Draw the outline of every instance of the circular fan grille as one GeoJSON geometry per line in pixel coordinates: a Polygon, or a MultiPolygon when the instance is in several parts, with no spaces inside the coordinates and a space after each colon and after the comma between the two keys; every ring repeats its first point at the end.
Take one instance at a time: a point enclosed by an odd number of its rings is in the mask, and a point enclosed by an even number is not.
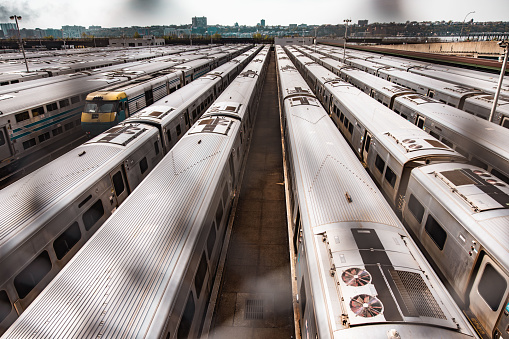
{"type": "Polygon", "coordinates": [[[351,286],[363,286],[370,283],[371,281],[371,275],[365,270],[358,268],[349,268],[342,273],[342,279],[345,283],[346,285],[351,286]]]}
{"type": "Polygon", "coordinates": [[[350,307],[353,313],[359,316],[367,318],[374,317],[382,313],[383,310],[383,306],[380,300],[375,297],[365,294],[361,294],[352,298],[350,302],[350,307]]]}

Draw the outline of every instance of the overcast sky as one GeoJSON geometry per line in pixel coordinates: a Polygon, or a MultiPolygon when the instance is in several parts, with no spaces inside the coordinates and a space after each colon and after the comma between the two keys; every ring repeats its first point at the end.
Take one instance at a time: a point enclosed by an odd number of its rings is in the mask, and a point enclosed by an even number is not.
{"type": "Polygon", "coordinates": [[[439,21],[444,20],[463,21],[468,12],[475,11],[474,15],[469,13],[467,20],[484,21],[509,21],[509,0],[333,0],[154,0],[0,0],[0,22],[9,22],[9,16],[15,14],[23,16],[19,28],[59,28],[63,25],[77,25],[84,26],[97,25],[106,27],[147,26],[153,25],[190,24],[192,16],[207,16],[209,25],[232,25],[237,22],[241,25],[252,26],[264,19],[267,25],[310,24],[334,24],[343,23],[343,19],[349,18],[356,22],[361,19],[367,19],[371,22],[439,21]]]}

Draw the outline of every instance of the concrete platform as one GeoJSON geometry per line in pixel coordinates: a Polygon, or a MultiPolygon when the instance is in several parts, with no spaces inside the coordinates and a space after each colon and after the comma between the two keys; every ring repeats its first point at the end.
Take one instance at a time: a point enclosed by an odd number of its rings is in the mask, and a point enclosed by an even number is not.
{"type": "Polygon", "coordinates": [[[269,69],[263,90],[249,152],[225,261],[222,277],[208,338],[218,339],[233,338],[253,339],[258,338],[290,338],[294,336],[294,328],[290,260],[286,219],[283,165],[274,55],[272,51],[269,69]]]}

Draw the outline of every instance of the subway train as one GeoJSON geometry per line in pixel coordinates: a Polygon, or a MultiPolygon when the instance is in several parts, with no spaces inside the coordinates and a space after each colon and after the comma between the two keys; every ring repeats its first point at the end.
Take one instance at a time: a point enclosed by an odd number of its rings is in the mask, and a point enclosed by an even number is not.
{"type": "Polygon", "coordinates": [[[441,277],[449,284],[479,335],[486,338],[508,338],[506,308],[509,303],[509,267],[506,259],[509,255],[507,246],[497,247],[492,243],[509,241],[507,229],[509,222],[509,190],[507,184],[481,168],[466,164],[456,155],[436,161],[426,155],[432,150],[427,143],[445,151],[449,148],[429,135],[423,140],[413,137],[404,137],[401,133],[402,122],[409,123],[403,118],[392,113],[389,109],[358,89],[344,82],[294,49],[287,48],[301,69],[317,88],[317,96],[356,154],[365,164],[368,171],[401,217],[408,229],[413,234],[441,277]],[[491,280],[487,276],[497,280],[500,294],[495,297],[482,292],[486,285],[476,283],[481,279],[491,280]],[[422,182],[421,171],[433,177],[450,179],[422,182]],[[402,163],[402,150],[408,155],[415,154],[412,161],[402,163]],[[493,269],[487,274],[485,260],[490,263],[488,270],[493,269]],[[419,152],[424,152],[425,157],[415,157],[419,152]],[[487,315],[487,303],[493,310],[487,315]],[[443,169],[440,173],[433,168],[443,169]],[[445,189],[439,185],[446,185],[445,189]]]}
{"type": "Polygon", "coordinates": [[[232,204],[254,119],[268,63],[268,46],[264,48],[160,162],[157,166],[62,270],[59,274],[7,331],[1,338],[21,338],[28,335],[37,338],[95,337],[198,338],[202,329],[203,319],[232,204]]]}
{"type": "Polygon", "coordinates": [[[290,210],[288,212],[293,228],[293,244],[296,255],[296,273],[300,330],[302,338],[475,338],[476,334],[400,222],[349,146],[341,136],[317,98],[281,48],[277,47],[277,65],[284,136],[290,210]]]}
{"type": "Polygon", "coordinates": [[[296,49],[372,97],[424,130],[448,146],[454,149],[468,159],[470,163],[486,170],[505,182],[509,184],[509,151],[505,145],[509,137],[509,129],[494,125],[485,120],[415,92],[410,89],[393,83],[353,67],[349,66],[317,53],[313,53],[306,49],[295,46],[296,49]]]}
{"type": "Polygon", "coordinates": [[[196,121],[224,89],[243,69],[261,47],[256,47],[146,108],[126,121],[71,151],[38,170],[0,191],[3,203],[0,207],[0,262],[2,269],[0,280],[0,333],[4,332],[8,327],[28,306],[51,280],[162,159],[190,127],[189,120],[196,121]]]}
{"type": "MultiPolygon", "coordinates": [[[[81,131],[81,113],[85,104],[85,99],[88,93],[105,87],[109,84],[124,82],[138,78],[150,76],[155,77],[157,73],[191,60],[210,57],[203,50],[200,55],[196,53],[162,57],[130,67],[98,72],[84,78],[80,77],[73,79],[71,74],[68,81],[52,82],[44,87],[29,87],[21,91],[16,91],[3,94],[0,99],[0,181],[4,187],[6,182],[11,182],[63,153],[61,148],[74,142],[79,144],[83,142],[84,136],[81,131]]],[[[237,52],[241,47],[237,47],[230,52],[237,52]]],[[[180,82],[169,87],[181,86],[180,82]]]]}
{"type": "MultiPolygon", "coordinates": [[[[328,54],[333,58],[346,64],[358,68],[394,83],[410,88],[419,93],[438,100],[443,103],[458,108],[487,120],[490,114],[494,99],[492,94],[496,85],[491,82],[474,79],[468,80],[464,79],[462,84],[458,84],[447,82],[447,72],[444,72],[444,76],[440,79],[427,77],[427,74],[412,73],[413,68],[409,68],[408,71],[384,65],[379,63],[374,63],[379,59],[367,59],[352,57],[343,59],[343,53],[328,54]],[[488,84],[485,86],[475,86],[484,82],[488,84]]],[[[492,119],[493,123],[509,128],[509,93],[509,87],[505,86],[501,96],[497,104],[497,108],[492,119]]],[[[349,51],[349,55],[355,55],[355,52],[349,51]]],[[[325,54],[321,49],[317,49],[318,52],[325,54]]]]}
{"type": "Polygon", "coordinates": [[[27,51],[27,57],[29,72],[26,71],[26,66],[22,55],[20,59],[7,59],[10,55],[3,55],[4,59],[0,61],[0,86],[4,86],[24,82],[28,82],[37,79],[87,71],[100,68],[137,61],[147,60],[162,56],[170,55],[188,51],[193,51],[204,47],[188,46],[170,46],[172,47],[148,48],[141,49],[113,48],[94,50],[87,50],[86,53],[71,53],[71,51],[61,52],[55,56],[55,51],[42,54],[36,54],[32,59],[27,51]]]}

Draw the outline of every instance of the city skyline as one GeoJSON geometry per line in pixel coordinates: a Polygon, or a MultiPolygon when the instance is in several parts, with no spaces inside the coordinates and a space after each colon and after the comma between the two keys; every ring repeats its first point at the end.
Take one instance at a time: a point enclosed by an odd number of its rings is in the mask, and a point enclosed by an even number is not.
{"type": "Polygon", "coordinates": [[[425,2],[414,0],[361,0],[355,1],[316,0],[311,4],[302,0],[259,0],[246,4],[229,0],[217,0],[213,2],[198,0],[189,0],[183,3],[172,0],[111,0],[107,2],[96,0],[89,0],[86,4],[60,0],[16,1],[0,0],[0,22],[10,22],[9,17],[15,14],[23,17],[20,23],[20,28],[59,28],[66,25],[117,27],[163,25],[180,25],[191,24],[191,17],[207,17],[208,25],[232,25],[237,22],[241,25],[254,26],[264,18],[267,26],[297,24],[343,24],[343,19],[350,18],[354,24],[359,20],[367,20],[371,22],[440,21],[460,21],[473,19],[477,21],[508,21],[506,13],[509,13],[509,0],[488,0],[482,3],[475,0],[451,1],[429,0],[425,2]],[[309,11],[309,6],[316,8],[323,8],[323,11],[309,11]]]}

